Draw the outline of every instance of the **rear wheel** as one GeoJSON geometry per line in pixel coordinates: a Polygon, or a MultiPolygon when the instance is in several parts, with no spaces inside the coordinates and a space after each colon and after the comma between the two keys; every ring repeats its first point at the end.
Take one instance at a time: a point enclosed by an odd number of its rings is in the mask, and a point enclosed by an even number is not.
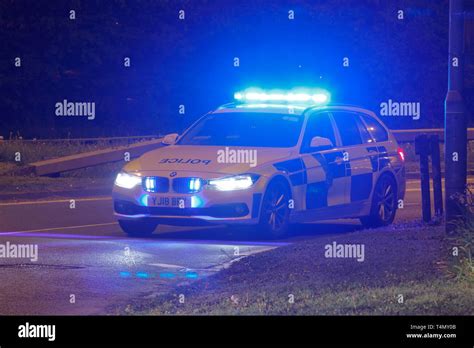
{"type": "Polygon", "coordinates": [[[119,224],[121,228],[124,232],[130,236],[135,237],[144,237],[149,236],[153,233],[156,228],[158,224],[154,222],[150,221],[136,221],[122,220],[118,220],[119,224]]]}
{"type": "Polygon", "coordinates": [[[374,190],[371,207],[371,212],[369,216],[360,218],[361,222],[364,226],[373,228],[376,227],[386,226],[392,223],[395,217],[397,208],[397,198],[396,183],[392,176],[387,175],[383,175],[378,181],[374,190]]]}
{"type": "Polygon", "coordinates": [[[282,180],[277,180],[270,183],[264,195],[262,203],[259,226],[258,227],[265,237],[278,238],[285,236],[288,232],[289,226],[289,218],[290,210],[288,204],[290,197],[290,189],[286,183],[282,180]]]}

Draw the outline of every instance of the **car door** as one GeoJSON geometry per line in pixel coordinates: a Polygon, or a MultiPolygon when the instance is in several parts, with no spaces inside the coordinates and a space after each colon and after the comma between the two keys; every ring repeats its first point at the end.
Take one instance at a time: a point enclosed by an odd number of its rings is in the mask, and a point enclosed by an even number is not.
{"type": "Polygon", "coordinates": [[[373,172],[379,171],[390,165],[391,161],[390,154],[390,147],[392,147],[392,153],[396,151],[396,146],[394,149],[392,144],[390,144],[388,134],[384,127],[376,120],[372,117],[361,112],[360,116],[366,128],[370,134],[373,140],[370,147],[367,148],[370,153],[372,154],[371,158],[373,162],[373,172]]]}
{"type": "Polygon", "coordinates": [[[378,151],[370,134],[361,119],[358,113],[346,111],[332,111],[331,114],[334,120],[342,145],[342,149],[345,154],[346,164],[346,182],[347,188],[345,200],[354,209],[354,213],[363,208],[359,203],[368,202],[373,184],[374,161],[378,158],[378,151]]]}
{"type": "Polygon", "coordinates": [[[344,204],[346,195],[346,183],[344,182],[345,172],[345,165],[343,159],[343,153],[337,146],[338,142],[331,117],[328,112],[318,112],[309,116],[306,127],[300,151],[301,156],[306,168],[307,183],[304,197],[306,211],[311,212],[344,204]],[[320,137],[330,139],[332,146],[314,148],[310,147],[313,137],[320,137]]]}

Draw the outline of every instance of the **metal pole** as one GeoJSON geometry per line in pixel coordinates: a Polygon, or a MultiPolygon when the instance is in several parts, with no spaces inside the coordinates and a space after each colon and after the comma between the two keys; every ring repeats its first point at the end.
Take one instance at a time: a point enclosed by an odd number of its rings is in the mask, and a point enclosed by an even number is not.
{"type": "Polygon", "coordinates": [[[452,223],[463,215],[460,209],[452,197],[457,194],[464,194],[466,184],[467,162],[467,123],[464,102],[462,95],[463,83],[463,0],[450,0],[449,41],[449,62],[448,91],[445,102],[445,195],[446,217],[446,231],[451,234],[456,226],[452,223]]]}
{"type": "Polygon", "coordinates": [[[429,156],[430,146],[428,137],[425,133],[415,138],[415,151],[420,157],[420,178],[422,205],[422,213],[424,222],[431,222],[431,211],[430,188],[429,165],[429,161],[428,154],[429,156]]]}
{"type": "Polygon", "coordinates": [[[443,213],[442,188],[441,167],[440,162],[440,158],[439,139],[438,135],[431,135],[430,138],[431,155],[432,165],[433,194],[434,206],[434,213],[436,217],[440,218],[443,213]]]}
{"type": "Polygon", "coordinates": [[[430,190],[429,169],[428,154],[420,154],[420,164],[421,184],[422,206],[423,222],[431,222],[431,209],[430,190]]]}

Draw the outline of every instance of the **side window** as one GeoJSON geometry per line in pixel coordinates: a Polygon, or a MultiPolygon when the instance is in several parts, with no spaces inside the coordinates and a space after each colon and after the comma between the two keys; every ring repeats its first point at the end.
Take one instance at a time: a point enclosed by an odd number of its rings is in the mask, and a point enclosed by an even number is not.
{"type": "Polygon", "coordinates": [[[369,131],[372,136],[372,137],[376,142],[380,142],[387,141],[388,139],[388,134],[384,127],[375,119],[366,115],[361,115],[362,118],[367,126],[368,131],[369,131]]]}
{"type": "Polygon", "coordinates": [[[316,136],[329,139],[335,147],[336,143],[335,136],[333,128],[332,123],[327,113],[317,113],[317,114],[310,116],[306,127],[305,134],[302,145],[301,152],[310,152],[310,145],[312,138],[316,136]]]}
{"type": "Polygon", "coordinates": [[[332,113],[341,137],[342,145],[345,146],[357,145],[362,143],[362,139],[358,123],[357,122],[356,114],[349,112],[342,112],[338,111],[332,113]]]}
{"type": "Polygon", "coordinates": [[[356,117],[356,122],[359,128],[360,133],[362,141],[362,143],[373,143],[374,141],[366,126],[359,117],[356,117]]]}

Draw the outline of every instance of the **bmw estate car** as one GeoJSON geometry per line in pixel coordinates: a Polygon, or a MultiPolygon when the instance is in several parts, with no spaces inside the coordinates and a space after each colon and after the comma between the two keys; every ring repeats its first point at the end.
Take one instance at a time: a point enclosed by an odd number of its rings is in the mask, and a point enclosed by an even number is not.
{"type": "Polygon", "coordinates": [[[180,135],[170,134],[164,137],[162,147],[155,149],[128,163],[117,176],[113,191],[115,215],[123,231],[132,236],[146,236],[152,234],[158,224],[177,225],[197,225],[216,224],[232,226],[239,225],[253,226],[255,231],[263,236],[278,238],[284,236],[291,224],[343,218],[358,218],[364,226],[373,227],[388,225],[394,220],[399,202],[405,195],[405,178],[404,155],[393,135],[373,112],[359,107],[339,105],[320,105],[326,98],[320,95],[299,98],[314,105],[297,103],[294,96],[282,102],[273,97],[236,94],[237,102],[226,104],[203,116],[180,135]]]}

